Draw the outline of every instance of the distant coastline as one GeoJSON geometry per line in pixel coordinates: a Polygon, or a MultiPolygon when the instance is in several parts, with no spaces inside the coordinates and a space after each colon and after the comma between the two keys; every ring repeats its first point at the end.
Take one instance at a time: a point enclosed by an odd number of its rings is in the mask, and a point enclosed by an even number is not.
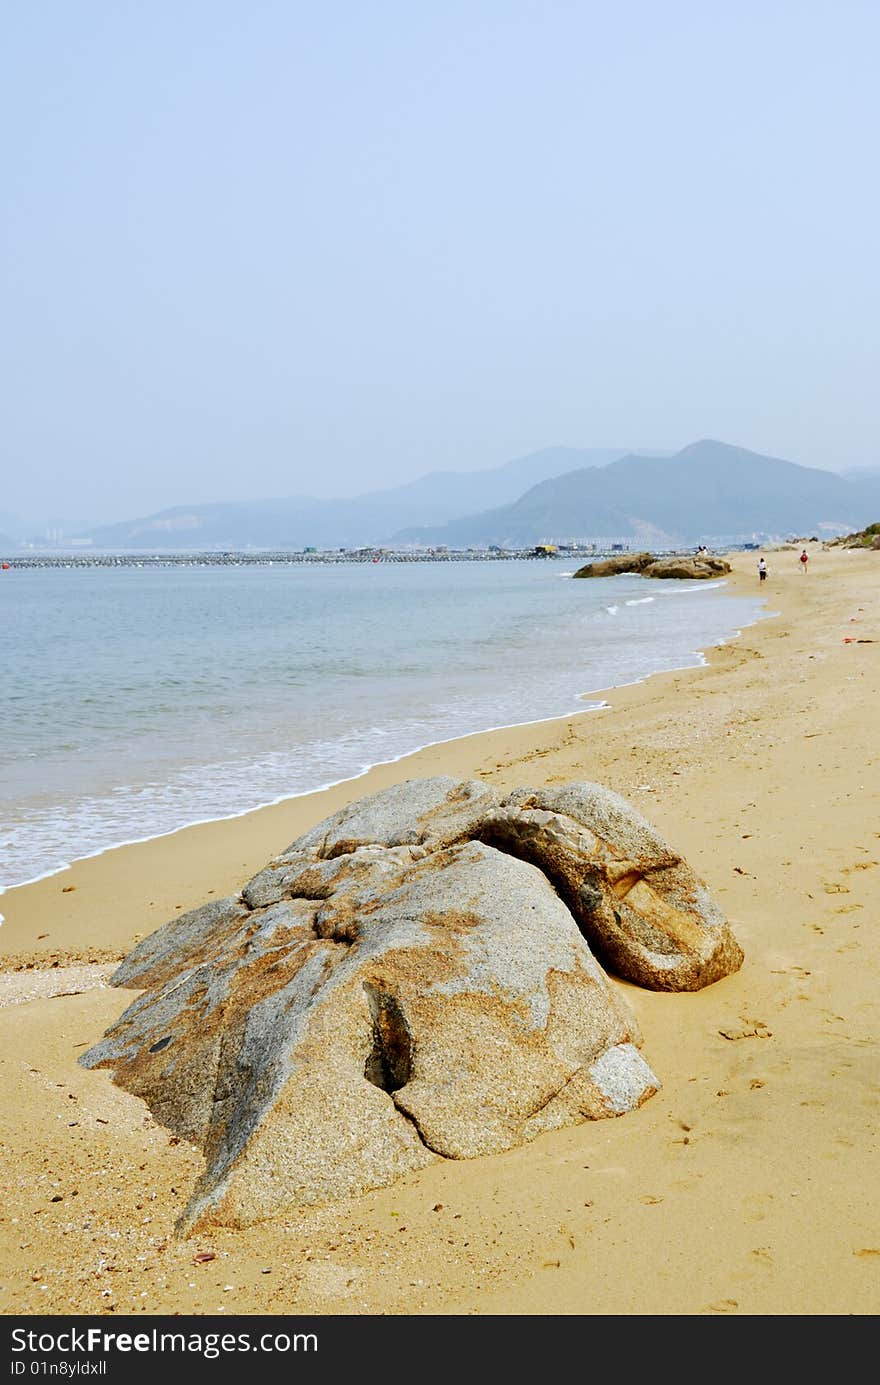
{"type": "MultiPolygon", "coordinates": [[[[554,552],[542,551],[542,544],[525,549],[499,548],[400,550],[377,548],[307,551],[234,550],[169,553],[72,551],[19,554],[6,556],[3,561],[12,569],[53,568],[210,566],[230,566],[291,564],[414,563],[524,561],[552,561],[620,556],[621,546],[612,548],[597,546],[555,546],[554,552]]],[[[664,547],[652,550],[658,556],[678,556],[695,552],[693,546],[672,548],[664,547]]]]}

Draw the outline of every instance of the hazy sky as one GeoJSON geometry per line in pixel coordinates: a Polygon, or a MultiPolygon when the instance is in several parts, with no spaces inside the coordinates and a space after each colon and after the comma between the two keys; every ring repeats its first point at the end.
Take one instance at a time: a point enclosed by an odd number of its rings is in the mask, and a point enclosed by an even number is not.
{"type": "Polygon", "coordinates": [[[356,493],[442,468],[485,468],[546,445],[678,448],[704,435],[829,469],[879,460],[878,184],[880,7],[874,0],[601,0],[436,0],[323,0],[40,0],[6,7],[0,49],[0,153],[2,157],[2,491],[0,508],[33,517],[126,518],[175,503],[279,495],[356,493]]]}

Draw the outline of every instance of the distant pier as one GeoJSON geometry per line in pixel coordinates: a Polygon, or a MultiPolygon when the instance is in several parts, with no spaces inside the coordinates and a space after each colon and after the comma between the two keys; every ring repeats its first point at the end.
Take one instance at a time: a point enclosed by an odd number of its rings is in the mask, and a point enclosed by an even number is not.
{"type": "MultiPolygon", "coordinates": [[[[371,548],[327,550],[234,550],[161,552],[81,550],[0,550],[3,569],[65,568],[132,568],[205,567],[406,563],[447,563],[515,561],[567,561],[582,565],[593,560],[623,556],[643,550],[636,545],[606,542],[602,543],[540,544],[521,549],[495,547],[463,550],[446,549],[402,550],[371,548]]],[[[758,547],[757,543],[737,539],[710,545],[707,551],[713,554],[758,547]]],[[[654,557],[693,556],[695,547],[651,548],[654,557]]]]}
{"type": "Polygon", "coordinates": [[[507,549],[491,550],[441,551],[351,550],[307,552],[297,551],[243,551],[164,553],[122,552],[118,553],[78,552],[7,554],[2,560],[12,568],[141,568],[342,564],[483,562],[520,560],[555,561],[561,559],[583,561],[611,555],[604,550],[572,549],[549,553],[530,548],[519,550],[507,549]]]}

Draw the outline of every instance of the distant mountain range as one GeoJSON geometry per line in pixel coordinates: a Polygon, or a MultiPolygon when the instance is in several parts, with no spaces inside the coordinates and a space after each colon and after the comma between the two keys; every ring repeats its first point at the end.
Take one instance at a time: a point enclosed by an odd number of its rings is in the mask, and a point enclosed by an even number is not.
{"type": "Polygon", "coordinates": [[[696,543],[718,537],[823,534],[829,537],[851,530],[880,514],[880,476],[870,473],[847,477],[755,453],[714,440],[702,440],[667,458],[629,454],[598,469],[579,469],[535,485],[512,504],[438,526],[408,528],[394,536],[399,543],[458,548],[496,544],[505,547],[523,547],[534,543],[601,538],[636,539],[645,547],[696,543]]]}
{"type": "MultiPolygon", "coordinates": [[[[157,551],[390,547],[529,547],[536,544],[622,540],[653,548],[808,534],[829,537],[852,532],[880,518],[880,470],[854,468],[843,474],[806,467],[713,440],[702,440],[674,454],[630,454],[621,449],[546,448],[496,468],[473,472],[436,471],[408,484],[342,499],[318,499],[310,496],[177,506],[142,518],[80,531],[77,542],[107,550],[157,551]]],[[[20,535],[4,522],[9,550],[20,535]]]]}
{"type": "Polygon", "coordinates": [[[625,449],[584,449],[552,447],[521,457],[495,469],[465,473],[436,471],[405,485],[343,499],[325,500],[301,496],[241,503],[214,503],[179,506],[139,519],[90,529],[83,535],[97,547],[109,549],[153,549],[319,548],[389,545],[398,531],[408,526],[443,523],[513,501],[538,482],[577,469],[596,468],[625,455],[625,449]]]}

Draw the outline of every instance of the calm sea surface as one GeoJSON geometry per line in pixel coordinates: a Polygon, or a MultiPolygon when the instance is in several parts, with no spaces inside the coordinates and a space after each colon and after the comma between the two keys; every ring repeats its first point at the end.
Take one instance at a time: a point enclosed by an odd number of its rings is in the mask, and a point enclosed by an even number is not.
{"type": "Polygon", "coordinates": [[[0,888],[23,882],[115,845],[165,833],[193,822],[230,816],[349,777],[425,745],[486,729],[559,716],[590,705],[590,694],[662,671],[701,663],[700,651],[731,637],[765,613],[759,600],[729,596],[721,583],[660,582],[632,576],[571,582],[569,568],[558,560],[530,561],[128,568],[14,569],[0,574],[0,643],[4,681],[0,720],[0,888]]]}

